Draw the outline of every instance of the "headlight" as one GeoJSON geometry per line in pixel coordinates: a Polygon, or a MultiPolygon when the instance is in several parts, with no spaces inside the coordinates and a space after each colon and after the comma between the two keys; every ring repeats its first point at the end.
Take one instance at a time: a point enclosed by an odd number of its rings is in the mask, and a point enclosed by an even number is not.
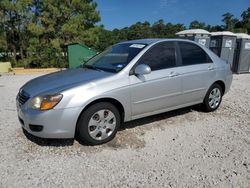
{"type": "Polygon", "coordinates": [[[48,110],[51,109],[57,105],[61,100],[63,96],[62,94],[58,94],[56,95],[52,95],[38,96],[33,98],[30,102],[29,106],[34,109],[44,110],[48,110]]]}

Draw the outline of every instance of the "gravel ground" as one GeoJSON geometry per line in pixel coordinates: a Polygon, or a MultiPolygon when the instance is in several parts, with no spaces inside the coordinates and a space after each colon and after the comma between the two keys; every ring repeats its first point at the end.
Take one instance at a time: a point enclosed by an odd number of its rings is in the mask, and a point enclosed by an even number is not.
{"type": "Polygon", "coordinates": [[[5,75],[0,77],[0,167],[0,187],[129,187],[221,187],[225,188],[236,187],[250,187],[250,78],[250,74],[234,76],[233,84],[229,93],[224,96],[221,106],[215,113],[203,113],[199,109],[192,107],[170,112],[147,118],[142,119],[125,124],[123,129],[119,131],[115,139],[107,144],[99,146],[84,146],[73,140],[49,140],[37,139],[23,133],[17,118],[15,106],[15,97],[20,86],[38,75],[27,75],[23,76],[5,75]]]}

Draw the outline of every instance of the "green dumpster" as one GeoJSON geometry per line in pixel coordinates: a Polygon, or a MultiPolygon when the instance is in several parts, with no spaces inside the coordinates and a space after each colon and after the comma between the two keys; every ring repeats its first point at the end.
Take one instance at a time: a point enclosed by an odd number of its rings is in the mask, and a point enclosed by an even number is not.
{"type": "Polygon", "coordinates": [[[90,48],[83,44],[75,43],[72,44],[68,44],[67,46],[68,64],[69,68],[76,68],[80,67],[80,65],[98,53],[94,50],[90,48]]]}
{"type": "Polygon", "coordinates": [[[0,73],[6,73],[11,71],[11,63],[9,62],[0,62],[0,73]]]}

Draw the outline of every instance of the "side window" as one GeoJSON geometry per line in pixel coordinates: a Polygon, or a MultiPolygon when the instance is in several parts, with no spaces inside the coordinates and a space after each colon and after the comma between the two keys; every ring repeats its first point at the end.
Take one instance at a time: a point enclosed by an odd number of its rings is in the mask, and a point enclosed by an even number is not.
{"type": "Polygon", "coordinates": [[[173,42],[164,42],[157,44],[152,47],[139,59],[138,64],[146,64],[150,67],[152,71],[169,68],[177,66],[176,65],[176,59],[175,46],[173,42]]]}
{"type": "Polygon", "coordinates": [[[197,45],[192,43],[184,42],[179,42],[179,46],[182,58],[182,64],[185,65],[201,64],[206,63],[212,63],[212,61],[205,51],[197,45]]]}

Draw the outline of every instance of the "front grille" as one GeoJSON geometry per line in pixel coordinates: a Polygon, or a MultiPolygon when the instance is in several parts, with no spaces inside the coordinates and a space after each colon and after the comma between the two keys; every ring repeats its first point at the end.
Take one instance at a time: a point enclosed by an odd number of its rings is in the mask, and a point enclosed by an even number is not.
{"type": "Polygon", "coordinates": [[[17,99],[20,105],[22,105],[30,98],[29,94],[22,90],[18,93],[17,99]]]}

